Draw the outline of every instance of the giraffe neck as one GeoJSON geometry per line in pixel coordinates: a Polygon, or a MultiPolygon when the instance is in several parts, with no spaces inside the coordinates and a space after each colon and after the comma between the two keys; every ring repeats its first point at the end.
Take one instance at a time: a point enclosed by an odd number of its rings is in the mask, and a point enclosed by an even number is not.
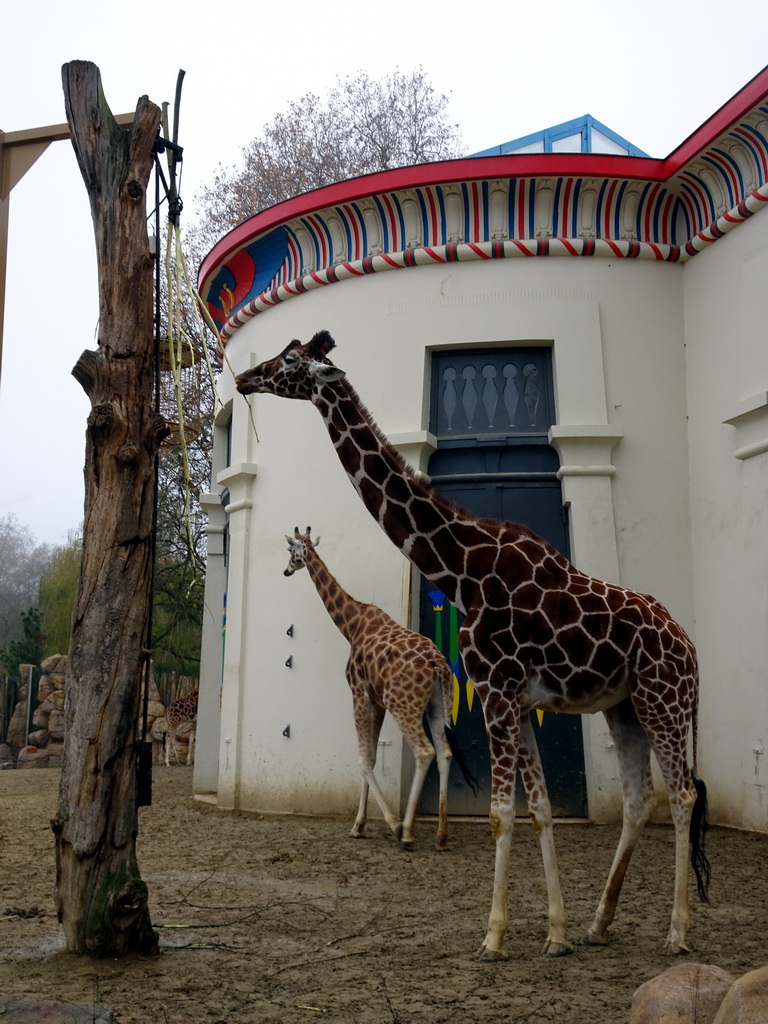
{"type": "Polygon", "coordinates": [[[362,605],[343,590],[313,547],[306,546],[304,556],[305,564],[318,593],[334,623],[347,640],[352,642],[356,624],[359,620],[358,612],[362,605]]]}
{"type": "MultiPolygon", "coordinates": [[[[409,466],[380,430],[348,381],[344,378],[331,385],[320,384],[311,398],[322,416],[341,463],[369,512],[390,538],[430,581],[434,582],[460,610],[465,611],[477,586],[490,569],[478,566],[476,573],[468,565],[467,549],[481,545],[487,562],[500,542],[500,530],[515,529],[513,525],[477,519],[435,494],[409,466]]],[[[518,528],[524,533],[530,533],[523,527],[518,528]]]]}

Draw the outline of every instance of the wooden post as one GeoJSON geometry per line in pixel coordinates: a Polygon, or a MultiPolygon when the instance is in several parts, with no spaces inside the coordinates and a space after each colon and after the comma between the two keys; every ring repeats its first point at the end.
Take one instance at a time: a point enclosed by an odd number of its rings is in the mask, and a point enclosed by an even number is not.
{"type": "Polygon", "coordinates": [[[136,858],[137,812],[137,723],[151,593],[153,506],[155,490],[155,454],[168,429],[154,410],[153,263],[146,230],[146,191],[162,111],[145,96],[139,99],[132,126],[127,132],[117,125],[103,95],[99,69],[89,62],[75,61],[62,66],[66,110],[75,152],[90,200],[97,250],[100,307],[97,351],[84,351],[72,372],[92,401],[86,433],[84,541],[69,657],[65,744],[58,809],[52,825],[56,838],[56,903],[69,951],[103,956],[157,952],[158,938],[149,918],[146,884],[141,879],[136,858]]]}

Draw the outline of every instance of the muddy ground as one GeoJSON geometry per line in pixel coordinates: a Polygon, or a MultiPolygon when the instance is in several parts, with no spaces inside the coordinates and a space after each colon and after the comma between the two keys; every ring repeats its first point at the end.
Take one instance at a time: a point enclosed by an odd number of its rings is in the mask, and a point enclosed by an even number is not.
{"type": "MultiPolygon", "coordinates": [[[[28,998],[107,1006],[120,1024],[252,1024],[326,1021],[347,1024],[508,1024],[557,1020],[577,1024],[626,1024],[633,990],[674,963],[663,952],[672,897],[672,830],[665,826],[649,827],[635,853],[608,948],[578,947],[573,955],[553,960],[540,955],[546,932],[546,901],[537,841],[526,822],[514,829],[509,961],[489,964],[474,960],[489,909],[494,849],[486,822],[452,821],[449,849],[441,854],[432,849],[433,822],[420,821],[414,851],[403,853],[380,821],[371,822],[366,840],[350,839],[348,820],[235,816],[197,807],[191,800],[191,768],[155,767],[152,807],[140,809],[139,863],[150,892],[152,922],[161,937],[159,956],[98,960],[66,954],[52,904],[53,840],[48,824],[56,806],[57,770],[0,771],[0,1001],[28,998]]],[[[768,963],[768,836],[714,828],[707,841],[714,872],[710,907],[693,901],[692,961],[718,965],[736,976],[768,963]]],[[[561,824],[556,831],[572,939],[579,937],[591,920],[619,833],[615,827],[561,824]]]]}

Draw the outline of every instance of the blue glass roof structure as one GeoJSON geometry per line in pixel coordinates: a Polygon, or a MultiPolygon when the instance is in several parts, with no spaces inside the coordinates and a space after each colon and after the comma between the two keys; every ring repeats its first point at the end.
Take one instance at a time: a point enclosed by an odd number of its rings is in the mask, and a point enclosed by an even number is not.
{"type": "Polygon", "coordinates": [[[492,156],[519,153],[599,153],[645,157],[649,155],[632,144],[589,114],[567,121],[551,127],[472,154],[471,156],[492,156]]]}

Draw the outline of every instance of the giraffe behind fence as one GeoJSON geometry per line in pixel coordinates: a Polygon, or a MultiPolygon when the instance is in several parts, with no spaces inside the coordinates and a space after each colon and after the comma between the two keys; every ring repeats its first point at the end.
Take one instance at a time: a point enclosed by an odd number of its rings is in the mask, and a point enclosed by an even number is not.
{"type": "Polygon", "coordinates": [[[170,750],[172,746],[177,763],[179,763],[176,741],[176,734],[179,727],[191,721],[192,728],[189,734],[187,764],[193,763],[194,757],[194,748],[196,737],[196,724],[199,690],[196,689],[190,693],[174,700],[166,707],[165,716],[167,727],[165,739],[165,763],[168,767],[170,750]]]}

